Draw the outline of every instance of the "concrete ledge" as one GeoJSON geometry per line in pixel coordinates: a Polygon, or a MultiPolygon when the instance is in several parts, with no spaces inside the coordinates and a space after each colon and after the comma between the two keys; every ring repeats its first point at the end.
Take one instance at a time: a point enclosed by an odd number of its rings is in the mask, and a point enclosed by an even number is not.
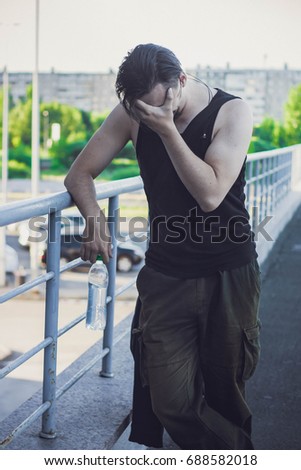
{"type": "MultiPolygon", "coordinates": [[[[18,436],[5,448],[9,450],[75,450],[111,449],[129,423],[132,404],[133,372],[133,362],[129,347],[130,339],[128,333],[114,348],[113,357],[113,368],[115,376],[111,379],[99,377],[99,372],[101,368],[101,363],[94,367],[57,401],[56,423],[57,437],[53,439],[45,439],[38,437],[41,429],[41,417],[33,425],[18,436]]],[[[23,404],[13,413],[0,423],[0,441],[8,435],[41,404],[41,390],[23,404]]],[[[102,347],[101,341],[99,341],[58,376],[58,388],[68,381],[71,377],[89,362],[102,347]]],[[[130,328],[131,320],[131,315],[115,327],[115,338],[130,328]]]]}

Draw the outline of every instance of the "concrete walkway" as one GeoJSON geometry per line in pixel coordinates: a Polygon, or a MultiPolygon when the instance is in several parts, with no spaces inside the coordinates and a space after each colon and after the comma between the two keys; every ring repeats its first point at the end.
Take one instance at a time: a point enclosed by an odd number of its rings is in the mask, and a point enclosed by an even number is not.
{"type": "Polygon", "coordinates": [[[263,281],[260,314],[262,323],[261,340],[262,350],[260,362],[254,376],[249,382],[248,393],[248,400],[254,415],[253,426],[254,443],[256,449],[301,449],[301,281],[301,205],[290,222],[280,236],[262,269],[263,281]]]}

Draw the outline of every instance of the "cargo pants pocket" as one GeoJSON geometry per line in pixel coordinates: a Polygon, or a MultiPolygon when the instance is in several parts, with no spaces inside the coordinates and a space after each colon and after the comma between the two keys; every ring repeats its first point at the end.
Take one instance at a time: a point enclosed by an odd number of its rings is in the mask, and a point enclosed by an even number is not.
{"type": "Polygon", "coordinates": [[[142,387],[144,387],[148,385],[148,383],[145,365],[145,357],[144,350],[143,337],[142,339],[143,332],[142,328],[138,327],[132,329],[132,338],[134,354],[134,359],[137,365],[139,370],[141,383],[142,387]]]}
{"type": "Polygon", "coordinates": [[[260,342],[259,338],[261,325],[259,321],[254,327],[248,328],[243,329],[243,341],[244,359],[244,363],[242,377],[244,381],[248,380],[254,373],[260,356],[260,342]]]}

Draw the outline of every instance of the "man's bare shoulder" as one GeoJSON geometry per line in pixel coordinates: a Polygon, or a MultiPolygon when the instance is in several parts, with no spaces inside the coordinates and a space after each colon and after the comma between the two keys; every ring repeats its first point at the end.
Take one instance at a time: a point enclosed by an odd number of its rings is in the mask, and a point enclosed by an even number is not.
{"type": "Polygon", "coordinates": [[[219,114],[220,119],[224,124],[230,121],[241,120],[246,120],[248,123],[251,120],[253,120],[252,111],[248,103],[243,99],[239,98],[235,98],[226,102],[221,108],[219,114]]]}
{"type": "Polygon", "coordinates": [[[111,112],[107,118],[105,122],[105,127],[113,127],[118,129],[122,132],[128,133],[129,136],[135,143],[139,125],[133,118],[131,118],[120,102],[111,112]]]}
{"type": "Polygon", "coordinates": [[[230,100],[223,104],[219,111],[215,122],[213,136],[214,136],[222,129],[230,131],[236,128],[242,130],[244,127],[246,131],[250,130],[253,126],[253,118],[252,111],[248,103],[244,100],[239,98],[234,99],[230,100]]]}

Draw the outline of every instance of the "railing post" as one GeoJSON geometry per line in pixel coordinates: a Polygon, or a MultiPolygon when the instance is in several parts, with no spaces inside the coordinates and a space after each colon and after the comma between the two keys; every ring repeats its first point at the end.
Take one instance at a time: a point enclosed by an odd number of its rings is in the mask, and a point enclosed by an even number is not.
{"type": "Polygon", "coordinates": [[[56,437],[55,426],[56,376],[57,354],[58,315],[60,271],[60,239],[61,233],[60,212],[53,212],[49,214],[48,229],[47,254],[47,271],[53,271],[55,276],[46,283],[45,318],[45,338],[52,337],[52,343],[46,347],[44,352],[43,391],[43,402],[50,402],[51,406],[43,415],[42,422],[42,429],[39,435],[44,438],[52,438],[56,437]]]}
{"type": "Polygon", "coordinates": [[[108,216],[110,232],[111,233],[113,248],[113,257],[110,261],[108,266],[109,282],[107,295],[111,298],[110,302],[107,305],[107,322],[103,339],[103,348],[109,348],[109,353],[103,358],[102,365],[102,369],[99,376],[110,378],[114,376],[112,369],[112,352],[113,342],[114,320],[115,293],[117,249],[116,230],[117,225],[118,203],[118,195],[109,198],[108,216]]]}

